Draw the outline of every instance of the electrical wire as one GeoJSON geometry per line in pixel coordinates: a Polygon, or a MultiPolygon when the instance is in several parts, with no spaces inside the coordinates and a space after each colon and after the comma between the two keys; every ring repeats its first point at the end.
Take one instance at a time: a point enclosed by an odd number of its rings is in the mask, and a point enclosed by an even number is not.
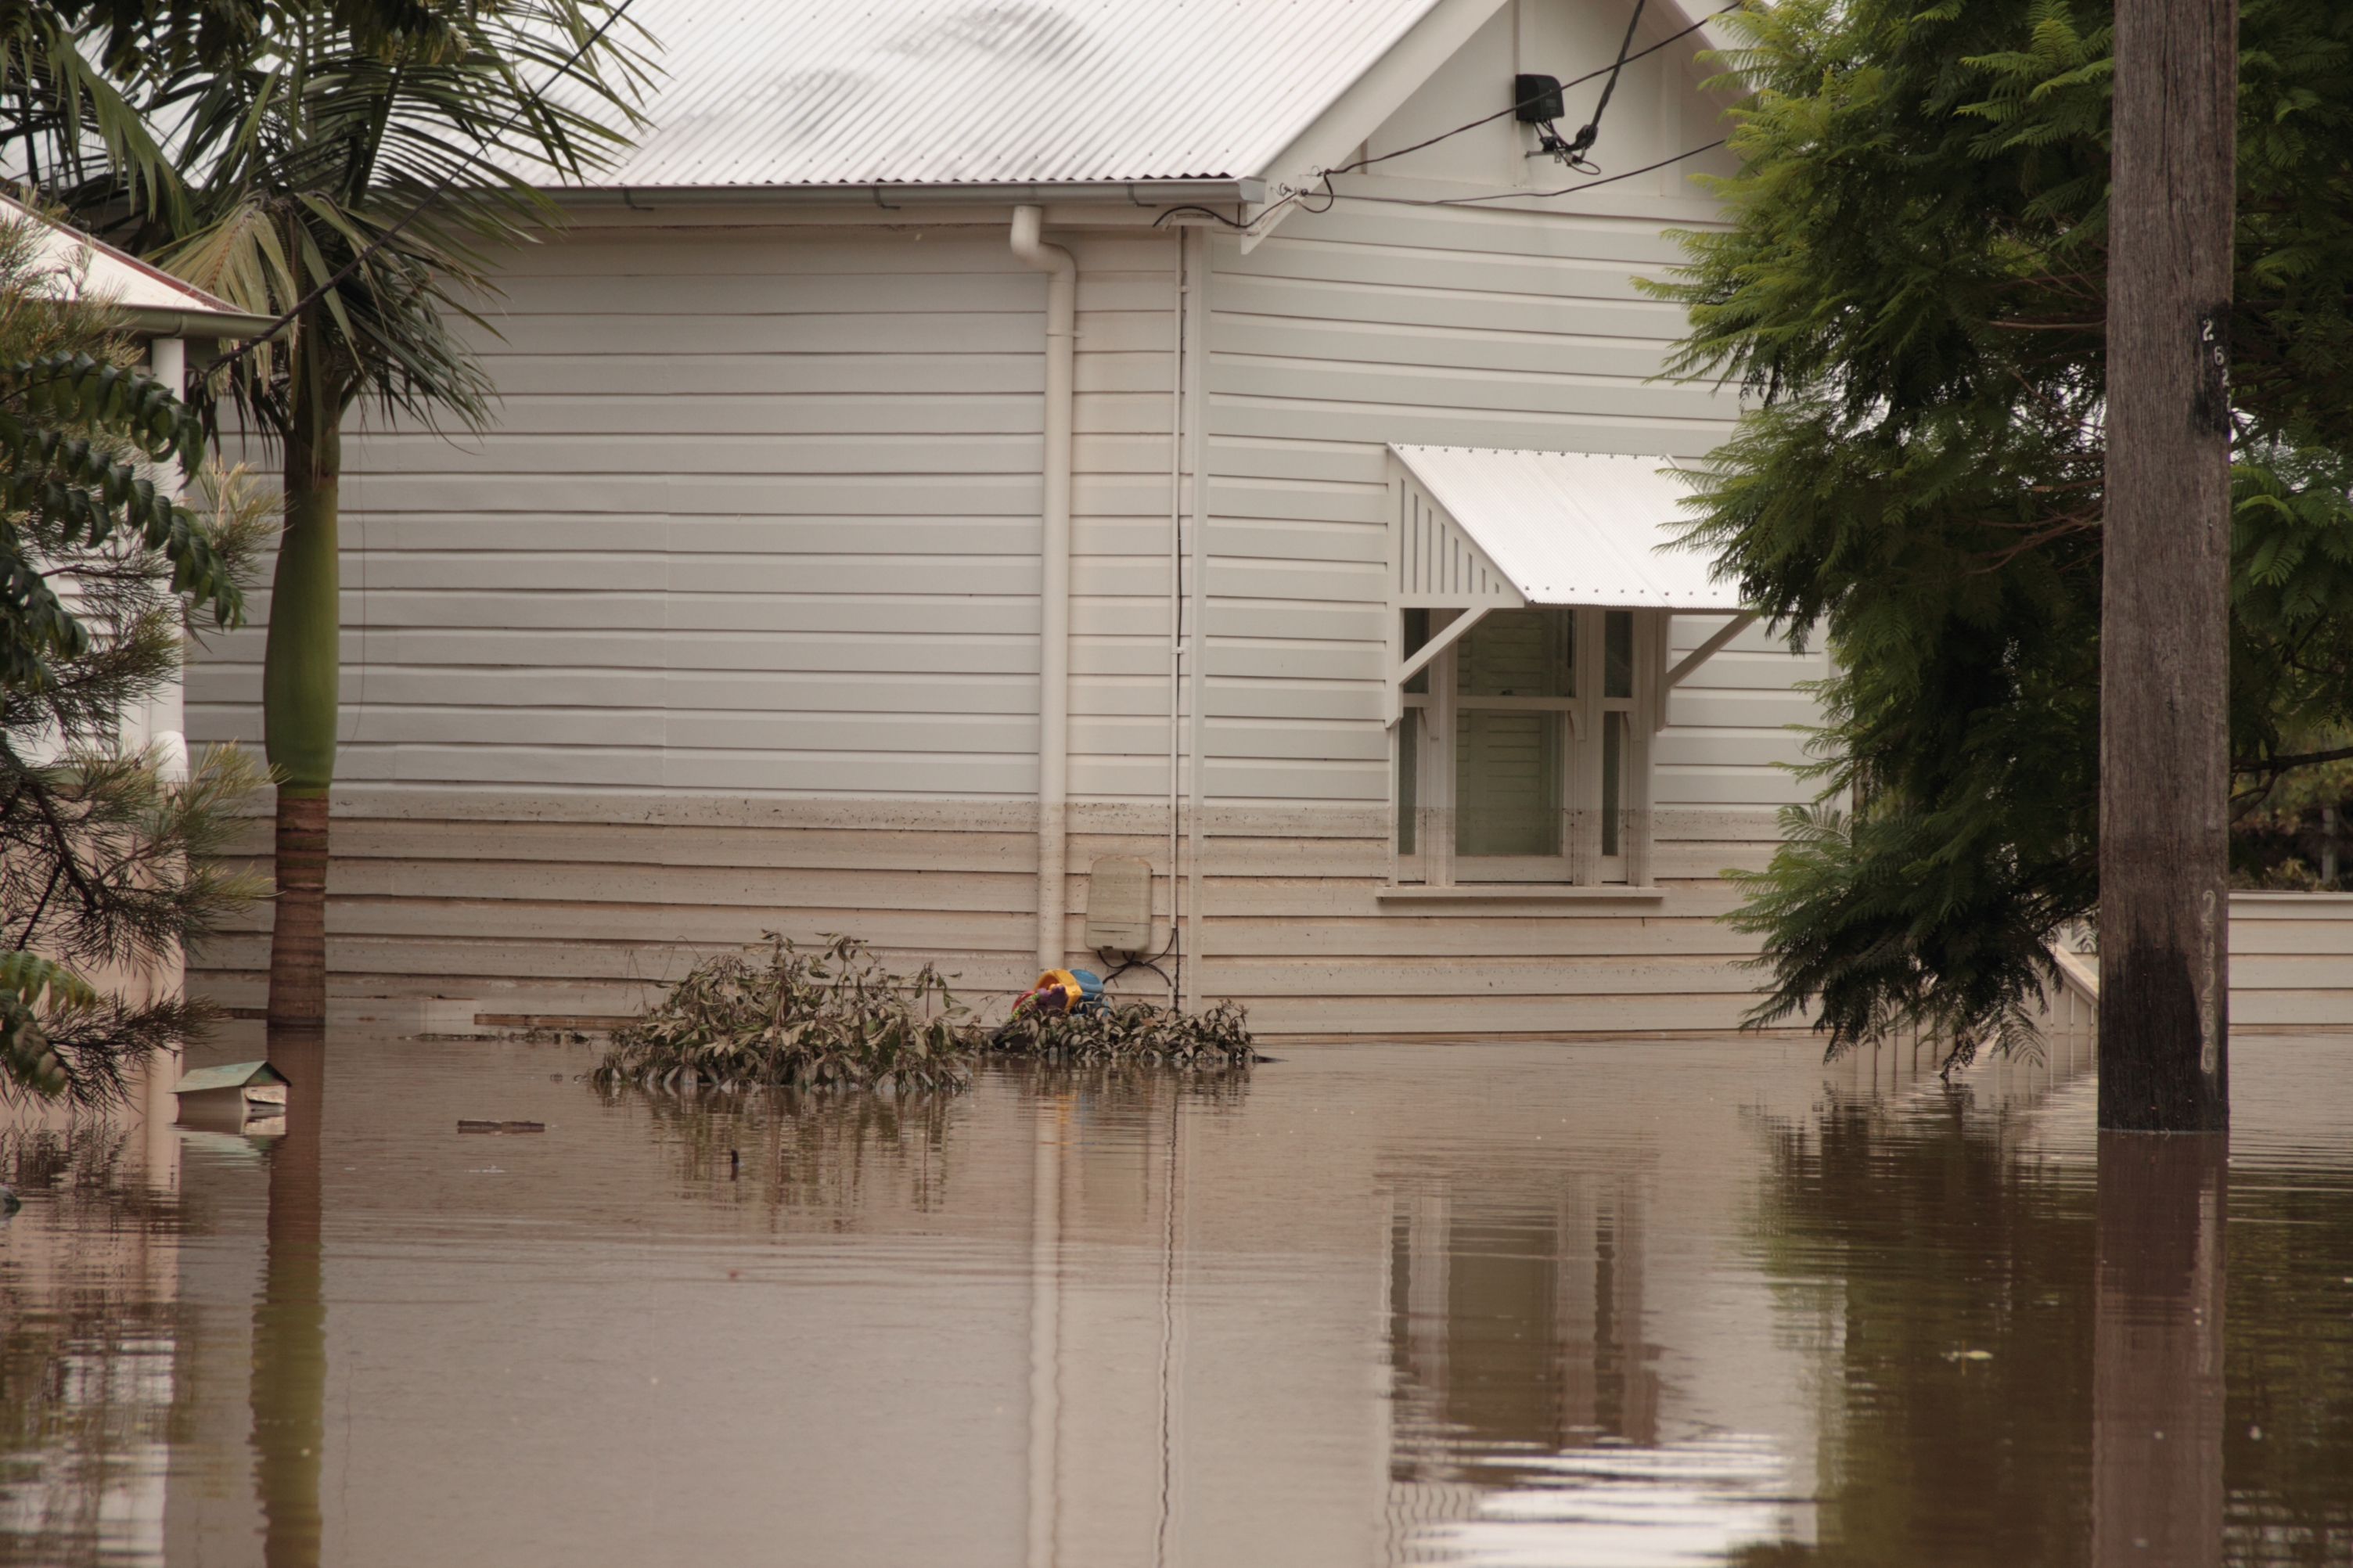
{"type": "Polygon", "coordinates": [[[1341,199],[1418,205],[1460,205],[1517,198],[1532,199],[1556,197],[1608,184],[1661,169],[1725,145],[1725,138],[1719,139],[1632,170],[1549,191],[1514,191],[1469,196],[1419,199],[1340,194],[1341,199]]]}
{"type": "MultiPolygon", "coordinates": [[[[1258,220],[1244,222],[1229,217],[1212,208],[1201,205],[1187,204],[1163,209],[1155,219],[1151,226],[1157,228],[1177,215],[1189,213],[1201,215],[1225,225],[1228,228],[1248,232],[1258,220]]],[[[1286,204],[1293,198],[1287,195],[1270,212],[1286,204]]]]}
{"type": "MultiPolygon", "coordinates": [[[[1549,191],[1509,190],[1471,196],[1415,198],[1336,191],[1325,177],[1324,187],[1332,200],[1423,207],[1452,206],[1493,202],[1552,198],[1584,191],[1654,172],[1724,146],[1727,139],[1720,138],[1641,167],[1549,191]]],[[[1170,217],[1184,212],[1198,212],[1234,230],[1245,233],[1263,232],[1261,226],[1303,195],[1294,191],[1248,222],[1239,222],[1207,207],[1182,206],[1166,209],[1155,223],[1155,228],[1170,217]]],[[[1326,207],[1301,209],[1319,213],[1330,209],[1326,207]]]]}
{"type": "Polygon", "coordinates": [[[543,100],[547,91],[568,76],[569,71],[626,16],[635,0],[620,0],[606,18],[539,87],[530,90],[507,118],[491,132],[478,133],[476,148],[457,162],[413,207],[332,275],[298,300],[260,332],[207,367],[207,374],[227,368],[275,336],[303,311],[348,278],[411,224],[454,184],[460,173],[482,161],[493,137],[502,137],[526,112],[543,100]]]}
{"type": "MultiPolygon", "coordinates": [[[[1471,122],[1445,131],[1417,143],[1323,171],[1325,175],[1357,172],[1372,164],[1406,155],[1515,113],[1522,108],[1539,100],[1535,95],[1471,122]]],[[[1614,77],[1623,65],[1643,58],[1687,37],[1718,17],[1743,7],[1745,0],[1734,1],[1643,50],[1629,54],[1623,53],[1610,67],[1599,68],[1559,85],[1562,92],[1605,75],[1614,77]]],[[[1609,94],[1605,91],[1602,104],[1606,106],[1609,94]]],[[[1633,30],[1630,25],[1628,43],[1633,30]]]]}
{"type": "MultiPolygon", "coordinates": [[[[1562,195],[1650,173],[1724,145],[1723,138],[1640,168],[1551,191],[1514,190],[1488,195],[1446,198],[1403,198],[1338,192],[1332,184],[1333,175],[1359,172],[1373,164],[1409,154],[1517,112],[1533,97],[1405,147],[1314,172],[1324,205],[1308,206],[1305,200],[1319,190],[1292,191],[1249,220],[1238,220],[1208,206],[1189,204],[1163,209],[1152,225],[1155,229],[1182,214],[1197,214],[1240,234],[1254,234],[1281,212],[1294,205],[1312,215],[1325,212],[1341,200],[1425,206],[1462,205],[1562,195]]],[[[1591,144],[1589,132],[1596,132],[1623,66],[1663,49],[1704,27],[1710,21],[1743,7],[1746,0],[1735,0],[1642,50],[1627,52],[1644,5],[1638,1],[1619,56],[1612,63],[1561,84],[1561,91],[1605,76],[1610,78],[1589,123],[1579,132],[1577,142],[1565,143],[1553,137],[1554,145],[1577,153],[1591,144]]]]}
{"type": "Polygon", "coordinates": [[[1600,122],[1612,98],[1646,5],[1646,0],[1636,0],[1625,36],[1591,118],[1570,142],[1562,145],[1550,121],[1546,123],[1544,151],[1558,156],[1567,167],[1580,174],[1599,174],[1600,168],[1584,157],[1598,138],[1600,122]]]}

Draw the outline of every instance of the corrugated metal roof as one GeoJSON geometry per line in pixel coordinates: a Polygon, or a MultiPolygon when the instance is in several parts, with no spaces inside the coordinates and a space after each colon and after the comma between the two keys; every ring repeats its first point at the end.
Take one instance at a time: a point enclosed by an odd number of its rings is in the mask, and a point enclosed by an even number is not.
{"type": "Polygon", "coordinates": [[[246,315],[233,305],[75,229],[53,222],[12,198],[0,195],[0,222],[30,224],[35,230],[36,262],[46,275],[39,286],[53,297],[81,297],[112,303],[136,327],[178,317],[192,332],[203,322],[216,322],[227,336],[249,330],[264,319],[246,315]]]}
{"type": "Polygon", "coordinates": [[[174,1094],[194,1094],[244,1088],[255,1084],[269,1086],[283,1084],[289,1080],[267,1061],[251,1061],[218,1066],[189,1071],[173,1087],[174,1094]]]}
{"type": "Polygon", "coordinates": [[[1734,612],[1745,608],[1735,585],[1712,582],[1707,556],[1672,543],[1686,516],[1678,504],[1691,488],[1662,458],[1594,454],[1393,445],[1395,454],[1493,564],[1531,604],[1734,612]]]}
{"type": "Polygon", "coordinates": [[[1437,3],[1433,0],[636,0],[628,16],[661,46],[655,57],[666,74],[645,107],[653,123],[622,162],[589,183],[610,188],[1059,182],[1253,177],[1437,3]]]}

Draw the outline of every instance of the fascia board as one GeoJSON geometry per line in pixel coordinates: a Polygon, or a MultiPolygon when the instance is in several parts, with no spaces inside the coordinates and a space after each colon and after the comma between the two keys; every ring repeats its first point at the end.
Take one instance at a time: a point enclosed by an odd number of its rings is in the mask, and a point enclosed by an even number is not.
{"type": "Polygon", "coordinates": [[[665,207],[821,205],[868,207],[885,213],[907,205],[989,206],[1011,204],[1104,203],[1149,207],[1172,205],[1218,203],[1243,205],[1266,200],[1265,183],[1255,178],[1222,179],[923,184],[678,186],[548,186],[541,192],[565,208],[581,210],[620,208],[654,212],[665,207]]]}
{"type": "Polygon", "coordinates": [[[260,336],[277,322],[271,317],[192,309],[179,310],[151,306],[129,307],[115,305],[111,310],[132,336],[141,338],[183,338],[246,340],[260,336]]]}
{"type": "MultiPolygon", "coordinates": [[[[1439,0],[1404,36],[1278,153],[1259,165],[1267,188],[1260,210],[1282,202],[1287,195],[1318,186],[1318,172],[1342,159],[1388,120],[1502,8],[1507,0],[1439,0]]],[[[1286,205],[1265,228],[1254,230],[1241,240],[1245,254],[1276,227],[1293,207],[1286,205]]]]}

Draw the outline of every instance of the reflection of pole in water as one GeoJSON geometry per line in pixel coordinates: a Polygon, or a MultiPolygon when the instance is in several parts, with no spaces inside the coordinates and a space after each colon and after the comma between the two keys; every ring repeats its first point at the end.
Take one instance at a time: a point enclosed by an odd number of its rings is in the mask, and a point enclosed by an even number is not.
{"type": "Polygon", "coordinates": [[[2223,1309],[2227,1137],[2221,1134],[2105,1132],[2099,1134],[2094,1398],[2094,1561],[2100,1568],[2128,1563],[2189,1568],[2221,1563],[2222,1537],[2223,1309]]]}
{"type": "Polygon", "coordinates": [[[325,1047],[321,1031],[278,1029],[270,1032],[269,1058],[289,1079],[286,1131],[269,1152],[268,1246],[263,1288],[255,1303],[251,1399],[257,1490],[266,1522],[264,1559],[269,1568],[316,1568],[321,1544],[320,1486],[326,1363],[321,1249],[322,1216],[321,1134],[325,1047]]]}
{"type": "Polygon", "coordinates": [[[1169,1125],[1164,1172],[1163,1254],[1160,1287],[1161,1324],[1158,1400],[1160,1461],[1160,1483],[1153,1558],[1154,1568],[1163,1568],[1174,1559],[1174,1500],[1177,1489],[1176,1457],[1181,1415],[1178,1405],[1185,1326],[1177,1289],[1185,1211],[1182,1183],[1183,1094],[1168,1095],[1169,1125]]]}
{"type": "Polygon", "coordinates": [[[1066,1107],[1060,1098],[1039,1091],[1034,1113],[1032,1220],[1029,1452],[1028,1565],[1031,1568],[1053,1568],[1059,1558],[1060,1405],[1061,1200],[1066,1107]]]}

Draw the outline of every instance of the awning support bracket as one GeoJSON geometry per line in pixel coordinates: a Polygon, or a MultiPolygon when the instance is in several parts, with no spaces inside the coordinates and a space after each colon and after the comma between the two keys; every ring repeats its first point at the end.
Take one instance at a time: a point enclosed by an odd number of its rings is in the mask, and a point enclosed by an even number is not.
{"type": "Polygon", "coordinates": [[[1725,625],[1667,671],[1662,681],[1662,689],[1672,689],[1727,645],[1743,631],[1760,618],[1757,612],[1745,611],[1734,615],[1725,625]]]}
{"type": "Polygon", "coordinates": [[[1392,679],[1392,692],[1401,693],[1404,684],[1425,668],[1441,653],[1466,634],[1492,609],[1499,606],[1489,605],[1470,607],[1435,632],[1430,640],[1399,665],[1392,679]]]}

